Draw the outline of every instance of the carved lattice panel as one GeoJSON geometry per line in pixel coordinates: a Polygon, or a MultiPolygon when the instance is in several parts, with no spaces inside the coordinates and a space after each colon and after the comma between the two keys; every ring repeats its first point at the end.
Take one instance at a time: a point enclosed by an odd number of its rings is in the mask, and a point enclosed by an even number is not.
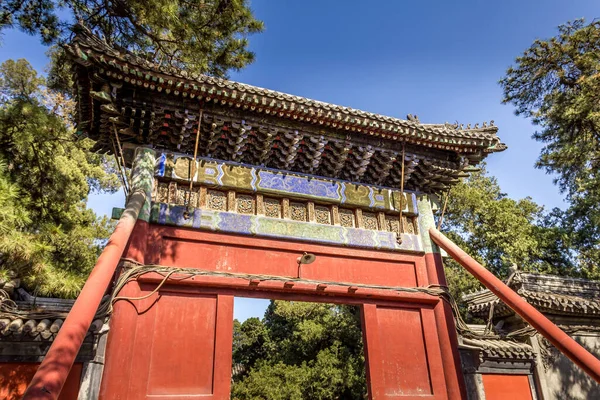
{"type": "Polygon", "coordinates": [[[282,210],[282,208],[281,203],[279,199],[269,198],[264,198],[264,204],[265,216],[273,218],[281,218],[282,210]]]}
{"type": "Polygon", "coordinates": [[[330,225],[331,223],[331,213],[329,207],[325,206],[315,205],[315,219],[317,223],[330,225]]]}
{"type": "Polygon", "coordinates": [[[305,203],[295,202],[290,202],[291,215],[291,219],[293,220],[300,221],[307,221],[308,219],[307,205],[305,203]]]}
{"type": "Polygon", "coordinates": [[[339,212],[340,225],[346,227],[355,227],[355,216],[353,210],[347,209],[341,209],[340,207],[339,212]]]}
{"type": "Polygon", "coordinates": [[[250,195],[241,194],[236,195],[236,207],[237,213],[244,214],[255,214],[256,206],[255,198],[250,195]]]}
{"type": "Polygon", "coordinates": [[[222,191],[212,190],[208,190],[207,195],[207,205],[209,209],[217,210],[222,211],[227,211],[227,197],[226,193],[222,191]]]}
{"type": "Polygon", "coordinates": [[[364,212],[362,213],[363,219],[363,227],[366,229],[374,230],[378,230],[378,226],[377,215],[374,213],[368,212],[364,212]]]}

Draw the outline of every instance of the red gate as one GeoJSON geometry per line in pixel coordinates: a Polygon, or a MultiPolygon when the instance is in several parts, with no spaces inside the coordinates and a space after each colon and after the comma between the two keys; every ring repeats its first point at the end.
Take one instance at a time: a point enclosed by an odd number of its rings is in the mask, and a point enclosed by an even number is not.
{"type": "Polygon", "coordinates": [[[461,398],[461,378],[456,347],[450,341],[455,328],[448,324],[448,308],[438,297],[425,294],[362,288],[360,284],[406,287],[422,287],[438,282],[439,266],[432,255],[414,255],[253,238],[150,225],[139,222],[127,255],[144,263],[243,274],[256,274],[296,278],[298,273],[297,257],[305,252],[316,254],[316,262],[302,267],[302,282],[281,280],[256,280],[231,276],[196,276],[187,280],[175,274],[155,293],[151,293],[164,277],[157,274],[148,274],[126,285],[119,296],[149,298],[117,302],[111,323],[101,395],[105,399],[190,399],[203,398],[228,399],[230,394],[233,296],[237,296],[352,304],[361,306],[369,394],[372,399],[461,398]],[[350,282],[360,286],[337,285],[333,282],[350,282]],[[327,284],[314,284],[309,281],[332,282],[327,284]]]}

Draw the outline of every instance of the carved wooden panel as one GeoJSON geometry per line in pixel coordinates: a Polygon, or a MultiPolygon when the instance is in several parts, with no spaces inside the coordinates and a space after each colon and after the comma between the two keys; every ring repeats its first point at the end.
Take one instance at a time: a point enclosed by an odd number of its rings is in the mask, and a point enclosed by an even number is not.
{"type": "Polygon", "coordinates": [[[265,216],[273,218],[281,218],[282,214],[282,211],[281,202],[279,199],[269,198],[264,198],[264,202],[265,216]]]}
{"type": "Polygon", "coordinates": [[[355,218],[353,210],[340,208],[339,211],[340,225],[346,227],[355,227],[355,218]]]}
{"type": "Polygon", "coordinates": [[[290,202],[291,214],[291,218],[292,220],[301,221],[308,221],[308,218],[307,207],[306,203],[294,202],[290,202]]]}
{"type": "Polygon", "coordinates": [[[362,214],[363,218],[363,227],[366,229],[374,230],[378,230],[378,226],[377,215],[374,213],[368,212],[364,212],[364,210],[362,214]]]}
{"type": "Polygon", "coordinates": [[[208,208],[216,210],[225,211],[227,210],[227,194],[222,191],[212,190],[208,190],[208,195],[207,193],[208,198],[207,202],[208,208]]]}
{"type": "Polygon", "coordinates": [[[164,203],[168,203],[169,188],[169,184],[162,182],[158,184],[157,197],[154,201],[164,203]]]}
{"type": "MultiPolygon", "coordinates": [[[[315,223],[327,225],[341,225],[342,227],[385,231],[399,233],[398,215],[381,212],[375,212],[370,209],[354,208],[341,208],[336,205],[315,204],[311,202],[302,202],[285,197],[265,197],[261,194],[242,192],[238,192],[234,190],[222,191],[202,185],[196,186],[190,193],[189,186],[173,181],[167,183],[156,180],[154,189],[153,198],[153,203],[164,203],[251,215],[290,219],[294,221],[315,223]]],[[[417,224],[417,216],[403,216],[404,225],[403,233],[418,234],[417,224]]]]}
{"type": "Polygon", "coordinates": [[[330,225],[331,223],[331,212],[329,208],[330,207],[325,206],[315,205],[315,219],[317,223],[330,225]]]}
{"type": "Polygon", "coordinates": [[[236,197],[237,208],[236,209],[237,213],[244,214],[255,214],[256,206],[256,202],[254,196],[243,194],[238,194],[236,197]]]}

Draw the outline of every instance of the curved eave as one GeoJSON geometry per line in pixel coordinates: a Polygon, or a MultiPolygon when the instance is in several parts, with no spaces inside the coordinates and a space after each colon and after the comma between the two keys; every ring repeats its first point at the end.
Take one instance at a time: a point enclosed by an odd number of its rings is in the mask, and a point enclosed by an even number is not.
{"type": "Polygon", "coordinates": [[[416,120],[404,120],[313,100],[223,79],[214,78],[203,75],[189,74],[185,71],[171,67],[158,66],[131,54],[117,51],[91,34],[79,34],[72,44],[64,47],[75,61],[87,68],[94,66],[98,68],[100,73],[112,79],[161,93],[206,102],[215,102],[221,105],[303,122],[319,126],[324,126],[339,130],[357,133],[465,154],[474,153],[490,153],[504,151],[506,147],[497,136],[498,127],[492,125],[474,129],[463,129],[447,124],[423,124],[416,120]]]}

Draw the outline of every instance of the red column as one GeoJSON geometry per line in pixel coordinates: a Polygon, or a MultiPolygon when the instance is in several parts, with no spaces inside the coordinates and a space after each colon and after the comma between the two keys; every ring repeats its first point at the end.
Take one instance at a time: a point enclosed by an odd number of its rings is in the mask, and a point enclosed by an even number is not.
{"type": "MultiPolygon", "coordinates": [[[[453,314],[450,306],[444,301],[440,300],[434,311],[442,354],[444,374],[449,399],[465,399],[467,396],[458,348],[458,338],[453,314]]],[[[417,203],[419,215],[419,227],[425,253],[425,260],[429,284],[447,285],[441,256],[437,247],[431,240],[428,233],[429,228],[435,226],[431,200],[425,195],[420,195],[417,203]]]]}
{"type": "MultiPolygon", "coordinates": [[[[462,371],[460,357],[458,350],[458,338],[453,314],[450,306],[444,301],[440,300],[434,310],[442,355],[444,375],[445,376],[449,399],[463,399],[467,398],[462,371]]],[[[443,269],[443,265],[440,253],[426,253],[425,258],[429,282],[431,284],[447,285],[443,269]]]]}
{"type": "Polygon", "coordinates": [[[138,191],[131,194],[127,203],[127,207],[78,297],[25,393],[23,399],[56,399],[59,395],[65,382],[100,303],[111,281],[132,231],[139,212],[145,201],[146,196],[144,192],[138,191]]]}
{"type": "Polygon", "coordinates": [[[528,303],[515,292],[436,229],[431,227],[429,231],[431,238],[460,264],[479,280],[486,287],[531,325],[564,354],[583,369],[587,374],[600,383],[600,361],[536,309],[528,303]]]}
{"type": "Polygon", "coordinates": [[[135,152],[131,174],[132,190],[127,200],[126,208],[109,240],[80,293],[28,388],[23,399],[56,399],[60,393],[100,303],[112,280],[119,262],[131,235],[138,217],[147,220],[149,216],[155,158],[154,150],[147,147],[138,147],[135,152]]]}

